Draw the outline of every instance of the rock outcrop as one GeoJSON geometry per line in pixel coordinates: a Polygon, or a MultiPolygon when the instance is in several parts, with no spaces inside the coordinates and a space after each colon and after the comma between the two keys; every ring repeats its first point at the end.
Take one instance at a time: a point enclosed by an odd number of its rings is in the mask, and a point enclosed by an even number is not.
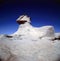
{"type": "Polygon", "coordinates": [[[60,61],[60,38],[59,40],[54,38],[59,38],[60,36],[60,34],[55,34],[54,29],[54,27],[52,26],[48,26],[38,27],[40,28],[35,27],[30,24],[31,23],[30,19],[31,18],[26,15],[24,15],[20,16],[17,20],[18,25],[19,24],[18,30],[17,31],[10,35],[0,35],[0,61],[60,61]]]}

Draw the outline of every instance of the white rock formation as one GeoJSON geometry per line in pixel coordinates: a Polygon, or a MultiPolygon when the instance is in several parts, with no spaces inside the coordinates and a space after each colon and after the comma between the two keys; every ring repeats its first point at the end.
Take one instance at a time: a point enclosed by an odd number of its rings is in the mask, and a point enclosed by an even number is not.
{"type": "Polygon", "coordinates": [[[58,38],[60,38],[60,33],[55,33],[55,37],[58,38]]]}
{"type": "Polygon", "coordinates": [[[30,23],[30,17],[26,16],[27,15],[23,15],[17,19],[19,24],[20,24],[18,30],[14,33],[10,35],[0,35],[0,61],[60,61],[60,40],[56,39],[55,40],[56,35],[54,31],[54,27],[52,26],[45,26],[37,28],[38,27],[33,27],[30,23]]]}

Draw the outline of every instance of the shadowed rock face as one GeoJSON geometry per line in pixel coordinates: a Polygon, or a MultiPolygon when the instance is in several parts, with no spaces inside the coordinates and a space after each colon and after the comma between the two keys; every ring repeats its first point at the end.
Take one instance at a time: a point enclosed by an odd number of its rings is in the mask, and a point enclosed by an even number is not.
{"type": "Polygon", "coordinates": [[[21,16],[16,20],[18,24],[24,24],[26,22],[30,23],[30,17],[27,16],[27,15],[23,15],[21,16]]]}
{"type": "Polygon", "coordinates": [[[0,58],[0,61],[4,61],[4,60],[0,58]]]}
{"type": "Polygon", "coordinates": [[[53,40],[60,40],[60,38],[56,38],[53,40]]]}
{"type": "Polygon", "coordinates": [[[28,21],[25,20],[23,21],[19,21],[18,19],[17,23],[19,24],[23,24],[28,21]]]}
{"type": "Polygon", "coordinates": [[[13,36],[6,35],[7,38],[12,38],[13,36]]]}
{"type": "Polygon", "coordinates": [[[55,61],[60,61],[60,58],[57,60],[55,61]]]}
{"type": "Polygon", "coordinates": [[[1,61],[2,61],[1,57],[0,60],[1,61]]]}
{"type": "Polygon", "coordinates": [[[60,56],[57,58],[58,59],[54,61],[60,61],[60,56]]]}

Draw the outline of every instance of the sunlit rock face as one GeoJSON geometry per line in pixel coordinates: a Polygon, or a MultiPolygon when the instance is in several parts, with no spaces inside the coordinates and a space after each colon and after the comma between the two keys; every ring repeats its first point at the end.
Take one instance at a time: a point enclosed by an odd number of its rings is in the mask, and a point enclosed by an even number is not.
{"type": "Polygon", "coordinates": [[[34,27],[29,23],[31,23],[30,19],[31,18],[26,15],[24,15],[20,16],[17,20],[19,22],[18,25],[20,23],[18,30],[12,35],[22,35],[20,34],[28,35],[28,34],[32,37],[36,36],[35,37],[35,38],[38,37],[54,37],[54,27],[52,26],[44,26],[37,28],[38,27],[34,27]]]}
{"type": "Polygon", "coordinates": [[[31,23],[30,19],[31,18],[26,15],[23,15],[21,16],[17,19],[17,24],[18,22],[19,26],[17,30],[17,31],[10,35],[0,35],[0,61],[60,61],[60,39],[56,39],[58,38],[60,38],[59,35],[60,37],[60,34],[59,33],[55,33],[54,31],[54,27],[52,26],[43,26],[38,28],[31,25],[30,23],[31,23]]]}

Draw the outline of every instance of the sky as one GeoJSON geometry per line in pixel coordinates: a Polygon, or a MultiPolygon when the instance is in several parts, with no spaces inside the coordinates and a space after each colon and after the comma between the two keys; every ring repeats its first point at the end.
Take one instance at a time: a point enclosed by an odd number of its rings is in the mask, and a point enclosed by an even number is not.
{"type": "Polygon", "coordinates": [[[49,25],[54,26],[55,30],[55,32],[60,32],[60,4],[59,0],[0,0],[0,34],[11,34],[15,32],[18,28],[18,23],[17,25],[16,19],[21,15],[25,14],[31,17],[31,24],[35,27],[39,27],[49,25]]]}

